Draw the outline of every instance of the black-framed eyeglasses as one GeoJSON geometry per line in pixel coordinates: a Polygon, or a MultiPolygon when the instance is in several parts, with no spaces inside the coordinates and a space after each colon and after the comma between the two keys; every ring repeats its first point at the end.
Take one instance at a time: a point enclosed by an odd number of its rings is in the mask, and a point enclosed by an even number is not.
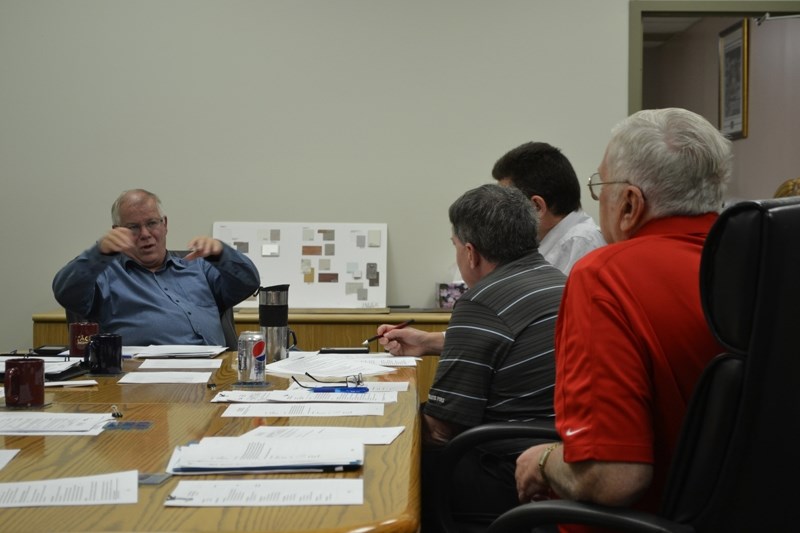
{"type": "Polygon", "coordinates": [[[163,217],[156,219],[152,219],[148,221],[143,224],[137,224],[115,225],[112,227],[124,227],[133,233],[134,237],[140,235],[142,228],[147,229],[147,231],[151,233],[161,227],[164,222],[163,217]]]}
{"type": "MultiPolygon", "coordinates": [[[[322,384],[344,386],[347,388],[353,388],[362,386],[364,382],[362,374],[346,376],[345,380],[321,380],[313,376],[307,372],[303,374],[315,382],[322,384]]],[[[304,385],[293,376],[292,377],[293,381],[302,388],[311,389],[316,387],[304,385]]]]}
{"type": "Polygon", "coordinates": [[[599,173],[595,173],[590,176],[587,184],[590,191],[590,194],[593,200],[598,201],[599,199],[600,190],[596,193],[594,187],[601,187],[602,185],[617,184],[631,184],[628,180],[609,181],[605,182],[600,180],[600,176],[599,173]]]}

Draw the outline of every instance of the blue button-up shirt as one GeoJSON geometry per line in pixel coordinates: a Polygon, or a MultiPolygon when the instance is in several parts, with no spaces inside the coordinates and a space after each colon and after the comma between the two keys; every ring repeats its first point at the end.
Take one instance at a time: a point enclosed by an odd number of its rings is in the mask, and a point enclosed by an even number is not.
{"type": "Polygon", "coordinates": [[[219,257],[200,258],[189,261],[169,255],[163,266],[153,273],[124,254],[102,254],[96,245],[82,253],[59,271],[52,282],[55,299],[64,307],[100,324],[101,331],[120,334],[124,345],[175,344],[191,344],[226,345],[220,319],[220,311],[234,306],[257,290],[260,283],[258,270],[249,258],[225,244],[219,257]]]}

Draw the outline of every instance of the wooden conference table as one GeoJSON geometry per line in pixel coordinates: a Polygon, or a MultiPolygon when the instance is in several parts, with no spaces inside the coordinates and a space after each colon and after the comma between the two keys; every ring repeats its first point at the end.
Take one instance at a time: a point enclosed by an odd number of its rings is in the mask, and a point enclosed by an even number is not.
{"type": "MultiPolygon", "coordinates": [[[[313,351],[325,347],[350,346],[359,346],[363,340],[373,335],[380,324],[387,323],[395,324],[411,319],[415,320],[414,328],[429,331],[445,331],[452,313],[448,310],[440,310],[436,312],[403,311],[358,313],[347,312],[327,313],[301,313],[290,310],[288,317],[290,328],[296,332],[300,350],[313,351]]],[[[33,314],[33,346],[50,345],[69,345],[69,339],[65,313],[63,309],[57,309],[50,311],[33,314]]],[[[426,401],[438,362],[438,356],[427,356],[418,364],[418,389],[421,400],[426,401]]],[[[238,334],[246,330],[259,330],[258,313],[253,310],[234,312],[235,326],[238,334]]],[[[379,350],[378,344],[373,342],[372,349],[379,350]]]]}
{"type": "MultiPolygon", "coordinates": [[[[419,470],[420,442],[415,368],[398,368],[395,373],[369,379],[410,381],[409,391],[399,393],[397,403],[385,405],[385,416],[310,418],[221,418],[228,404],[210,402],[217,392],[231,388],[236,379],[232,364],[234,352],[225,352],[221,369],[212,373],[213,390],[206,384],[117,384],[118,377],[90,377],[100,382],[96,387],[46,389],[46,405],[41,411],[75,413],[109,413],[113,404],[123,413],[122,422],[151,422],[148,429],[107,429],[97,436],[0,436],[5,449],[21,450],[0,473],[0,483],[104,474],[132,470],[142,473],[163,473],[174,447],[208,436],[238,436],[260,425],[401,426],[406,428],[390,446],[365,446],[365,465],[360,471],[329,474],[280,474],[260,475],[174,476],[158,485],[139,485],[137,504],[63,507],[39,507],[0,509],[0,528],[4,531],[194,531],[225,532],[258,531],[281,532],[413,532],[419,529],[419,470]],[[163,506],[180,479],[198,479],[313,478],[317,477],[364,478],[364,504],[352,506],[251,507],[181,508],[163,506]]],[[[270,376],[275,389],[287,388],[286,379],[270,376]]],[[[125,359],[124,371],[134,371],[140,362],[125,359]]]]}

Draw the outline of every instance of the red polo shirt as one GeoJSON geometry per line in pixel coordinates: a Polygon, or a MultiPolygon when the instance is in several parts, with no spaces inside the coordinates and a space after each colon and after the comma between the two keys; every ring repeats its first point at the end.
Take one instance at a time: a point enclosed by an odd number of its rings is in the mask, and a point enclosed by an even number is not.
{"type": "Polygon", "coordinates": [[[564,456],[567,463],[589,460],[651,463],[654,467],[654,479],[647,493],[635,507],[651,511],[657,511],[685,411],[694,386],[707,363],[723,350],[711,334],[702,310],[699,293],[699,273],[701,253],[707,234],[717,215],[707,214],[703,216],[662,218],[649,222],[631,239],[597,249],[578,262],[569,276],[559,313],[556,335],[556,378],[555,405],[557,428],[564,443],[564,456]]]}

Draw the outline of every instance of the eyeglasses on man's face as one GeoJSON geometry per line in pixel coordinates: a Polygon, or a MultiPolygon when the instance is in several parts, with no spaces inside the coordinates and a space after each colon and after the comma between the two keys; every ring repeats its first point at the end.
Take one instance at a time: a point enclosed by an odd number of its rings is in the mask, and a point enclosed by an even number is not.
{"type": "Polygon", "coordinates": [[[163,217],[149,220],[143,224],[136,224],[114,225],[113,228],[120,227],[124,227],[133,233],[134,236],[139,236],[143,228],[147,230],[150,234],[151,233],[157,230],[162,226],[164,221],[163,217]]]}
{"type": "Polygon", "coordinates": [[[602,189],[602,185],[619,184],[630,184],[630,182],[626,180],[610,181],[605,182],[601,181],[599,173],[595,173],[590,176],[588,183],[588,187],[590,191],[590,194],[593,200],[598,201],[602,189]],[[595,187],[599,188],[596,191],[595,187]]]}

